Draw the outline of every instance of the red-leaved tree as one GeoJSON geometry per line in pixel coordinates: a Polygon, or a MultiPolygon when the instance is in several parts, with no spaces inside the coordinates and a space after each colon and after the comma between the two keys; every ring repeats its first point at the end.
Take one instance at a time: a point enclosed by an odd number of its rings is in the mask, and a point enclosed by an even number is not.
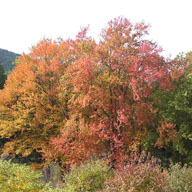
{"type": "Polygon", "coordinates": [[[148,132],[147,127],[152,126],[154,110],[150,100],[150,96],[154,85],[159,84],[160,88],[165,90],[169,90],[171,86],[171,79],[167,64],[163,57],[159,55],[160,50],[156,44],[144,39],[144,35],[148,33],[148,27],[144,23],[132,24],[125,18],[118,18],[108,23],[108,27],[101,32],[101,41],[97,44],[86,36],[86,30],[81,32],[76,41],[80,48],[75,52],[76,58],[73,63],[66,71],[61,80],[61,97],[67,104],[69,118],[63,128],[61,135],[51,140],[54,149],[64,156],[67,163],[78,163],[93,156],[98,156],[107,155],[110,160],[112,166],[125,158],[128,152],[137,150],[142,140],[148,132]]]}

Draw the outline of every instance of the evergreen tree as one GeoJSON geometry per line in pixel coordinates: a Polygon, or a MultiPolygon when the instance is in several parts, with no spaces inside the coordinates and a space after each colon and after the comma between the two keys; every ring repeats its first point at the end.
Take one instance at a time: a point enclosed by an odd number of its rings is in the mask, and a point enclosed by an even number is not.
{"type": "Polygon", "coordinates": [[[7,77],[5,73],[4,74],[4,70],[2,66],[0,66],[0,89],[3,89],[5,81],[6,81],[7,77]]]}

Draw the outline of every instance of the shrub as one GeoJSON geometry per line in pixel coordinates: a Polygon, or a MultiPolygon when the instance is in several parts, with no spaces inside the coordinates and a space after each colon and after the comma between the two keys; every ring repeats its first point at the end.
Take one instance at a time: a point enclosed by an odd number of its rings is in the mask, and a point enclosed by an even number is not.
{"type": "Polygon", "coordinates": [[[103,160],[98,160],[94,161],[92,160],[88,162],[88,163],[80,165],[79,167],[72,167],[71,171],[66,175],[65,180],[66,183],[64,189],[65,192],[94,192],[102,189],[103,186],[105,181],[111,174],[110,168],[107,166],[105,161],[103,160]]]}
{"type": "Polygon", "coordinates": [[[166,172],[162,172],[160,165],[158,164],[156,159],[152,157],[148,156],[146,157],[145,153],[142,153],[139,157],[138,155],[134,153],[131,157],[130,161],[123,168],[116,172],[115,176],[110,178],[106,183],[104,188],[103,191],[106,192],[137,192],[163,192],[165,186],[166,172]]]}
{"type": "Polygon", "coordinates": [[[36,171],[34,171],[30,170],[30,167],[22,164],[16,164],[9,162],[11,161],[6,161],[0,160],[0,191],[5,192],[55,192],[56,190],[50,188],[48,184],[46,185],[42,183],[40,183],[40,179],[42,176],[41,174],[36,171]]]}
{"type": "Polygon", "coordinates": [[[168,184],[167,191],[176,192],[192,192],[192,167],[187,167],[187,165],[184,165],[182,168],[181,164],[178,163],[174,165],[172,164],[171,163],[169,170],[168,168],[167,182],[168,184]]]}

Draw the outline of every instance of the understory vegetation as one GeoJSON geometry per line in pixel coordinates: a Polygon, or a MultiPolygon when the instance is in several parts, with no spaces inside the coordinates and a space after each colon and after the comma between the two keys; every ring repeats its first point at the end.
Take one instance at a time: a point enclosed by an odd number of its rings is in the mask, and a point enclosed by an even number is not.
{"type": "Polygon", "coordinates": [[[58,182],[57,186],[53,187],[51,183],[46,183],[42,181],[43,175],[38,171],[31,170],[29,166],[22,164],[16,164],[9,161],[0,161],[0,190],[4,192],[68,192],[138,192],[187,192],[192,191],[192,167],[186,165],[182,166],[178,163],[175,164],[171,163],[168,169],[161,167],[157,159],[143,153],[139,154],[133,153],[129,162],[120,169],[116,170],[111,169],[106,160],[91,160],[79,166],[73,166],[69,172],[62,178],[62,182],[58,182]]]}

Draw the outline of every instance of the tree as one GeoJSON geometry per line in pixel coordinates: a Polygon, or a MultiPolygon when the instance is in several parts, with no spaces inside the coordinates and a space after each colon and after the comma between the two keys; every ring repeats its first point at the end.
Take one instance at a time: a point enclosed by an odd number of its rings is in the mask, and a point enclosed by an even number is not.
{"type": "Polygon", "coordinates": [[[180,55],[173,61],[174,63],[173,67],[178,69],[177,70],[171,69],[172,76],[174,76],[174,80],[172,88],[167,92],[160,89],[156,89],[153,93],[154,102],[153,105],[156,109],[156,118],[162,118],[171,123],[175,125],[177,131],[176,138],[174,141],[166,145],[163,145],[163,148],[159,150],[151,146],[156,142],[155,140],[158,136],[157,131],[150,134],[146,141],[146,149],[152,152],[152,154],[158,156],[164,161],[167,160],[163,156],[161,151],[163,150],[164,155],[171,159],[175,162],[190,163],[192,159],[192,153],[191,149],[192,141],[192,135],[191,126],[192,118],[191,120],[192,115],[191,111],[192,101],[192,91],[191,87],[192,83],[191,62],[192,55],[190,52],[185,55],[180,55]]]}
{"type": "Polygon", "coordinates": [[[58,134],[60,125],[63,124],[64,118],[63,109],[57,98],[59,82],[59,78],[65,66],[62,62],[63,58],[59,49],[59,45],[57,42],[53,42],[49,40],[43,40],[35,47],[33,47],[31,53],[28,55],[23,55],[19,57],[17,67],[9,76],[5,88],[1,91],[0,96],[0,138],[7,138],[9,141],[4,145],[3,152],[6,153],[11,153],[14,155],[28,156],[34,152],[42,149],[48,147],[49,141],[49,137],[51,137],[58,134]]]}
{"type": "MultiPolygon", "coordinates": [[[[18,58],[15,70],[10,74],[6,84],[5,89],[1,91],[0,96],[0,138],[5,139],[7,141],[3,147],[2,152],[27,157],[36,154],[37,152],[41,153],[50,152],[53,159],[55,152],[54,150],[51,154],[51,148],[49,148],[49,141],[51,137],[56,137],[68,118],[68,112],[67,101],[70,94],[66,95],[63,100],[59,97],[61,89],[60,88],[60,79],[68,67],[70,65],[83,54],[87,53],[81,50],[85,49],[89,50],[92,47],[85,47],[85,44],[82,44],[83,36],[87,29],[83,29],[77,36],[76,40],[69,39],[65,41],[61,40],[57,41],[53,41],[46,39],[37,44],[28,55],[23,55],[18,58]]],[[[90,38],[87,42],[93,42],[90,38]]],[[[70,89],[70,87],[66,87],[66,89],[70,89]]]]}
{"type": "MultiPolygon", "coordinates": [[[[153,126],[152,122],[154,110],[151,104],[150,98],[154,84],[159,83],[161,89],[166,91],[170,89],[171,85],[171,78],[166,61],[159,54],[160,50],[157,45],[149,41],[143,39],[144,35],[147,34],[148,28],[144,23],[133,25],[125,18],[117,18],[109,23],[107,28],[103,30],[101,36],[102,38],[99,44],[92,44],[87,40],[81,42],[81,46],[85,48],[92,47],[91,51],[85,53],[75,60],[73,65],[69,67],[63,77],[65,81],[61,86],[63,86],[61,95],[65,95],[70,90],[65,87],[70,87],[71,96],[68,101],[69,118],[62,131],[61,136],[52,139],[52,144],[55,150],[62,154],[66,157],[68,163],[78,163],[92,156],[100,156],[103,154],[107,154],[113,168],[118,161],[122,161],[129,151],[137,150],[141,143],[141,141],[148,133],[148,127],[153,126]]],[[[169,127],[171,132],[173,128],[172,124],[165,123],[164,126],[159,126],[159,129],[169,127]]],[[[84,33],[83,39],[87,39],[84,33]]]]}
{"type": "Polygon", "coordinates": [[[5,82],[7,78],[7,76],[5,74],[2,66],[0,66],[0,89],[3,89],[5,82]]]}

